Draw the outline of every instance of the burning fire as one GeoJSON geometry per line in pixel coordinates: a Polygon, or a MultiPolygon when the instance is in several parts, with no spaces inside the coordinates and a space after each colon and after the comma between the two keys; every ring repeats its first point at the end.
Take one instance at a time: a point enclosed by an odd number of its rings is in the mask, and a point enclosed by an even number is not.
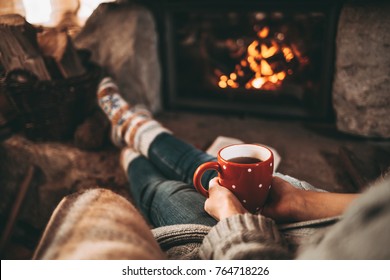
{"type": "MultiPolygon", "coordinates": [[[[234,71],[228,74],[219,74],[222,72],[217,69],[216,74],[219,79],[218,86],[223,89],[228,88],[236,89],[242,87],[249,89],[258,89],[273,90],[278,88],[286,77],[294,73],[292,67],[293,61],[305,61],[299,57],[299,52],[295,49],[281,42],[281,40],[270,38],[270,31],[269,27],[264,27],[257,32],[257,38],[247,46],[244,56],[240,60],[235,66],[234,71]]],[[[279,33],[279,39],[284,39],[283,35],[279,33]]]]}

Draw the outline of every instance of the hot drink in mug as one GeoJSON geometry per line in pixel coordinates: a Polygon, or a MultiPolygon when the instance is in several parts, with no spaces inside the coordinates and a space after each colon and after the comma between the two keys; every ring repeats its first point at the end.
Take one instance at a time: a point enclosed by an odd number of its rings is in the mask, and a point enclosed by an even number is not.
{"type": "Polygon", "coordinates": [[[253,213],[257,212],[262,209],[271,187],[274,161],[272,151],[264,146],[256,144],[236,144],[222,148],[218,153],[217,162],[207,162],[198,167],[193,178],[194,185],[198,192],[208,198],[208,192],[201,183],[202,176],[206,170],[213,169],[218,172],[219,182],[222,186],[227,188],[234,193],[244,207],[249,211],[253,213]]]}

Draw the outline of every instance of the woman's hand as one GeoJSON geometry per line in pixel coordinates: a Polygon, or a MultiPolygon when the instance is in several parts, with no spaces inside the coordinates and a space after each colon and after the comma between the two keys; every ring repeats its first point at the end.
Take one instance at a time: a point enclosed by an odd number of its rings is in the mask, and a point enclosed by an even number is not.
{"type": "MultiPolygon", "coordinates": [[[[273,219],[278,223],[302,221],[317,219],[341,215],[349,205],[359,194],[346,194],[325,192],[307,191],[296,188],[286,181],[278,177],[274,177],[272,183],[272,187],[266,202],[260,214],[273,219]]],[[[249,213],[242,205],[232,192],[220,185],[217,177],[210,181],[209,188],[209,197],[205,203],[205,211],[218,220],[224,219],[233,215],[249,213]]]]}
{"type": "MultiPolygon", "coordinates": [[[[273,219],[278,222],[291,222],[296,220],[296,209],[300,208],[303,202],[303,192],[305,192],[294,187],[288,182],[278,177],[273,177],[272,186],[266,204],[261,213],[262,214],[273,219]]],[[[240,202],[232,192],[219,184],[218,177],[214,177],[209,184],[209,197],[205,203],[205,211],[218,220],[220,220],[237,214],[250,213],[242,205],[240,202]]]]}
{"type": "Polygon", "coordinates": [[[298,189],[293,186],[288,182],[278,177],[273,177],[272,184],[266,203],[261,213],[266,216],[271,218],[278,222],[292,222],[297,220],[296,214],[299,209],[304,206],[304,197],[306,191],[298,189]]]}
{"type": "Polygon", "coordinates": [[[288,182],[278,177],[274,177],[272,183],[268,199],[263,209],[262,214],[273,219],[279,223],[303,221],[332,217],[341,215],[350,204],[359,194],[348,194],[325,192],[309,191],[298,189],[293,186],[288,182]]]}
{"type": "Polygon", "coordinates": [[[232,192],[226,188],[221,186],[218,181],[218,176],[210,180],[209,187],[209,197],[205,203],[205,211],[217,220],[221,220],[228,217],[238,214],[243,214],[248,212],[241,204],[232,192]]]}

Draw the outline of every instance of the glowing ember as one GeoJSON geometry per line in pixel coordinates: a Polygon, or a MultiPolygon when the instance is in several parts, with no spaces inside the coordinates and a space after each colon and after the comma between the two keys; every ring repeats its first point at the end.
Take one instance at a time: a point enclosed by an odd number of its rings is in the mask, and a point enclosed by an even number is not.
{"type": "Polygon", "coordinates": [[[258,36],[261,38],[265,38],[267,37],[269,33],[269,28],[267,27],[262,28],[258,33],[258,36]]]}
{"type": "Polygon", "coordinates": [[[292,62],[298,63],[303,62],[308,63],[304,58],[300,57],[299,53],[293,46],[289,46],[284,43],[285,36],[281,33],[270,34],[270,27],[262,27],[257,33],[257,38],[250,43],[244,50],[244,54],[238,61],[234,68],[234,71],[230,73],[224,73],[219,70],[215,73],[223,73],[218,76],[218,86],[223,89],[230,88],[236,88],[245,87],[245,89],[278,89],[287,76],[294,73],[291,66],[292,62]]]}

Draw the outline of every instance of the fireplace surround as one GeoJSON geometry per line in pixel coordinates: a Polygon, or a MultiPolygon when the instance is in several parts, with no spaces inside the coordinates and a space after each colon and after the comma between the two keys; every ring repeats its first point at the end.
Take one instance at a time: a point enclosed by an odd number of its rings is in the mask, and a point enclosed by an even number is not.
{"type": "Polygon", "coordinates": [[[338,14],[340,9],[339,1],[323,1],[317,4],[310,1],[211,1],[187,1],[166,0],[158,2],[149,1],[159,29],[161,57],[164,79],[163,92],[166,108],[248,113],[280,117],[294,117],[324,120],[332,119],[331,91],[333,72],[335,34],[338,14]]]}

